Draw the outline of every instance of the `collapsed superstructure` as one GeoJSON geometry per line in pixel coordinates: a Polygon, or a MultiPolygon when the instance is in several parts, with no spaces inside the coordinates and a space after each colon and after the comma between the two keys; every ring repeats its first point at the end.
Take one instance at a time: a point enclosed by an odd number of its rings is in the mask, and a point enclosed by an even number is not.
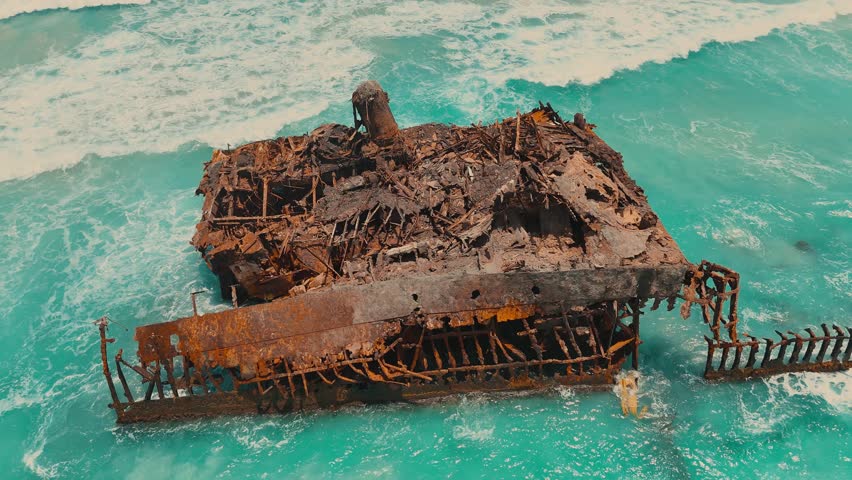
{"type": "MultiPolygon", "coordinates": [[[[127,361],[119,351],[114,364],[126,402],[119,399],[107,358],[106,321],[101,322],[102,360],[119,423],[229,413],[284,411],[362,401],[412,400],[458,392],[539,388],[551,384],[608,385],[628,357],[638,366],[639,318],[647,301],[656,309],[664,300],[671,309],[686,280],[684,313],[696,302],[714,333],[707,370],[727,372],[725,356],[719,368],[710,368],[716,351],[736,350],[737,363],[744,346],[736,347],[736,301],[725,315],[721,305],[738,290],[738,278],[714,285],[718,278],[737,274],[705,262],[695,267],[687,261],[623,166],[621,156],[604,143],[580,114],[567,123],[548,104],[493,124],[462,127],[432,124],[399,129],[390,110],[388,96],[376,82],[364,82],[352,96],[355,127],[325,124],[307,135],[277,138],[214,153],[196,193],[204,195],[203,213],[192,242],[219,280],[223,297],[233,299],[234,309],[137,327],[138,364],[127,361]],[[145,388],[140,400],[128,383],[123,368],[136,372],[145,388]],[[723,325],[732,336],[726,347],[719,333],[723,325]]],[[[834,338],[833,364],[818,369],[846,367],[852,349],[846,335],[834,338]]],[[[752,357],[747,374],[740,368],[727,376],[761,374],[752,357]]]]}

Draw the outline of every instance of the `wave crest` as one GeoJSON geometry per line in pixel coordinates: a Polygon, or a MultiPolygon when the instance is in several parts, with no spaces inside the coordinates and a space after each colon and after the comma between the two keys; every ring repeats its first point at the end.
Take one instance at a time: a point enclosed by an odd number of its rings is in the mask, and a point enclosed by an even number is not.
{"type": "Polygon", "coordinates": [[[76,10],[89,7],[102,6],[125,5],[141,5],[150,3],[151,0],[115,0],[111,1],[99,0],[41,0],[37,5],[31,0],[4,0],[0,7],[0,20],[16,16],[17,15],[47,10],[62,9],[76,10]]]}

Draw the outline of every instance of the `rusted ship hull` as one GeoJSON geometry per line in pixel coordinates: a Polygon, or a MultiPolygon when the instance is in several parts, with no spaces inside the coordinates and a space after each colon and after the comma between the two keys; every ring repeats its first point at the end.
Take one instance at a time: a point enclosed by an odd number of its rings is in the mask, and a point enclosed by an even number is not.
{"type": "Polygon", "coordinates": [[[119,352],[111,369],[105,320],[101,322],[102,362],[119,424],[223,415],[285,413],[303,409],[332,408],[351,403],[409,402],[462,393],[543,389],[557,385],[608,388],[629,356],[636,367],[641,310],[650,299],[654,310],[666,299],[671,310],[676,296],[686,300],[681,313],[687,317],[692,304],[698,304],[715,338],[707,337],[708,353],[704,377],[711,381],[739,380],[788,372],[830,372],[851,368],[852,329],[822,325],[822,336],[807,328],[808,337],[791,332],[778,342],[735,332],[739,276],[729,269],[707,262],[685,269],[672,267],[660,270],[627,268],[611,271],[479,276],[462,275],[416,278],[313,293],[262,304],[137,328],[141,365],[130,365],[119,352]],[[142,393],[127,381],[126,372],[141,380],[142,393]],[[320,331],[311,328],[321,321],[328,327],[320,331]],[[116,373],[120,389],[116,388],[112,374],[116,373]],[[449,289],[458,293],[447,297],[449,289]]]}
{"type": "MultiPolygon", "coordinates": [[[[352,402],[409,401],[463,392],[536,389],[554,385],[608,385],[639,343],[639,310],[647,300],[672,298],[680,288],[685,267],[658,269],[625,267],[615,270],[429,276],[318,291],[257,305],[137,328],[141,365],[132,365],[117,355],[113,366],[120,382],[113,403],[120,423],[232,413],[270,413],[331,406],[352,402]],[[126,370],[141,378],[145,393],[135,392],[126,379],[126,370]]],[[[113,382],[106,352],[103,359],[108,381],[113,382]]]]}
{"type": "MultiPolygon", "coordinates": [[[[610,388],[626,357],[620,357],[612,362],[600,363],[594,357],[572,363],[554,359],[506,362],[492,365],[485,363],[453,368],[449,366],[443,369],[444,380],[438,383],[422,378],[436,372],[407,372],[401,375],[389,375],[378,380],[369,376],[382,376],[382,363],[357,361],[353,369],[344,363],[323,372],[311,372],[303,382],[301,373],[294,373],[292,388],[287,381],[292,377],[285,374],[266,381],[250,382],[247,387],[232,391],[217,391],[211,381],[206,392],[197,381],[191,394],[182,382],[176,398],[167,381],[163,381],[164,397],[160,400],[155,389],[151,399],[123,400],[111,405],[117,411],[117,423],[129,423],[248,414],[279,414],[302,410],[335,408],[351,403],[370,404],[396,402],[414,402],[451,395],[478,392],[500,392],[534,390],[542,390],[561,385],[588,388],[610,388]],[[548,376],[539,376],[538,368],[548,369],[548,376]],[[588,370],[580,371],[581,365],[588,370]]],[[[464,333],[451,339],[463,338],[469,344],[475,341],[464,333]]],[[[393,373],[400,370],[385,363],[383,368],[393,373]]],[[[228,382],[228,373],[221,373],[220,382],[228,382]]],[[[436,339],[425,338],[428,343],[436,339]]]]}
{"type": "Polygon", "coordinates": [[[355,127],[324,125],[309,134],[256,142],[228,151],[215,151],[197,191],[206,198],[193,243],[220,281],[222,296],[234,300],[234,309],[137,327],[138,361],[110,355],[106,318],[100,322],[102,366],[119,423],[230,414],[284,412],[362,402],[410,401],[463,392],[537,389],[559,384],[598,387],[611,384],[629,356],[637,369],[641,308],[684,299],[684,318],[696,303],[711,331],[705,378],[732,379],[789,371],[849,368],[850,336],[838,327],[822,336],[786,338],[777,343],[737,335],[738,274],[709,262],[691,266],[650,207],[643,192],[625,171],[620,155],[605,144],[579,114],[568,124],[548,105],[487,126],[460,127],[430,124],[399,130],[388,107],[389,97],[375,82],[365,82],[352,96],[355,127]],[[243,300],[266,303],[237,307],[243,300]]]}
{"type": "Polygon", "coordinates": [[[525,376],[521,373],[513,378],[499,377],[480,381],[459,381],[442,385],[401,385],[372,382],[356,386],[319,383],[307,384],[312,396],[308,397],[301,392],[292,395],[288,392],[275,389],[186,396],[148,401],[124,402],[117,407],[121,412],[116,421],[122,424],[211,417],[231,415],[284,414],[299,410],[338,408],[350,403],[373,404],[397,402],[415,402],[453,395],[478,392],[489,393],[536,390],[545,390],[559,385],[595,389],[610,389],[621,366],[619,362],[600,371],[579,376],[560,376],[537,378],[525,376]]]}
{"type": "Polygon", "coordinates": [[[636,367],[641,307],[648,301],[674,300],[689,265],[625,169],[620,156],[597,137],[581,115],[566,124],[548,104],[492,125],[463,127],[429,124],[399,130],[389,107],[389,97],[376,82],[364,82],[351,97],[356,128],[326,124],[308,134],[253,143],[213,154],[197,192],[206,198],[193,243],[218,279],[225,298],[268,302],[136,328],[139,363],[108,359],[104,332],[103,361],[119,422],[225,413],[284,411],[362,401],[409,400],[465,391],[539,388],[555,384],[609,385],[629,355],[636,367]],[[140,399],[126,380],[125,369],[132,369],[145,387],[140,399]],[[113,362],[124,399],[120,400],[109,368],[113,362]]]}

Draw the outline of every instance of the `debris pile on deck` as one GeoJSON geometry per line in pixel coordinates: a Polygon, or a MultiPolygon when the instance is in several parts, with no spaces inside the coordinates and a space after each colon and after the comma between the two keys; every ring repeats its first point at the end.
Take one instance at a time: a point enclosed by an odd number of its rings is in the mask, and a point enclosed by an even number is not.
{"type": "MultiPolygon", "coordinates": [[[[214,153],[197,192],[206,198],[193,243],[220,281],[222,296],[234,300],[234,309],[137,327],[139,365],[127,361],[119,350],[114,363],[125,401],[118,398],[107,355],[106,321],[99,322],[103,368],[119,423],[229,413],[270,412],[362,402],[412,400],[460,392],[540,388],[555,384],[608,386],[629,356],[638,368],[639,320],[647,301],[654,310],[665,300],[671,310],[686,278],[686,301],[699,304],[716,334],[708,359],[718,347],[720,325],[736,325],[736,293],[728,320],[722,318],[722,302],[733,294],[705,282],[719,280],[721,267],[690,266],[622,165],[622,157],[603,142],[579,113],[567,123],[548,104],[489,125],[454,126],[427,124],[399,130],[389,107],[389,97],[375,81],[362,84],[352,96],[355,127],[327,124],[305,135],[262,141],[214,153]],[[145,388],[141,401],[126,380],[123,367],[135,371],[145,388]]],[[[721,368],[717,376],[736,376],[721,368]]],[[[738,276],[726,284],[737,288],[738,276]]]]}
{"type": "MultiPolygon", "coordinates": [[[[642,192],[624,171],[621,156],[598,138],[579,115],[574,123],[565,123],[549,104],[494,124],[463,127],[430,124],[399,130],[384,140],[343,125],[323,125],[307,135],[256,142],[228,151],[215,152],[197,192],[205,196],[203,216],[193,241],[221,282],[223,295],[230,296],[233,284],[239,296],[266,299],[341,283],[359,284],[419,274],[459,271],[491,272],[538,271],[686,263],[684,258],[651,209],[642,192]]],[[[365,109],[368,117],[384,109],[365,109]]]]}

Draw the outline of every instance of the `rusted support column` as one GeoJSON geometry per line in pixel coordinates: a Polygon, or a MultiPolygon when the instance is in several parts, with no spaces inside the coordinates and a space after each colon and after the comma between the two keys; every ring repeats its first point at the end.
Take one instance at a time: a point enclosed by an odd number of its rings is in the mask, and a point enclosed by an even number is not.
{"type": "Polygon", "coordinates": [[[823,362],[825,355],[831,341],[831,334],[826,324],[822,323],[821,327],[823,331],[823,335],[821,345],[815,362],[819,363],[823,362]]]}
{"type": "Polygon", "coordinates": [[[167,358],[163,366],[166,371],[168,381],[174,398],[179,398],[179,396],[173,369],[173,358],[167,358]]]}
{"type": "Polygon", "coordinates": [[[152,398],[154,388],[155,384],[154,380],[149,380],[149,385],[146,391],[144,398],[145,401],[150,401],[152,398]]]}
{"type": "Polygon", "coordinates": [[[439,354],[434,341],[431,337],[430,340],[430,344],[438,369],[443,369],[443,363],[440,355],[439,354]]]}
{"type": "Polygon", "coordinates": [[[731,370],[739,369],[741,360],[742,352],[744,347],[741,342],[736,342],[734,359],[733,360],[730,369],[731,370]]]}
{"type": "Polygon", "coordinates": [[[707,356],[704,375],[706,378],[712,369],[712,363],[715,350],[715,344],[713,340],[706,336],[704,337],[708,345],[707,356]]]}
{"type": "MultiPolygon", "coordinates": [[[[521,319],[527,336],[535,353],[537,358],[539,361],[543,360],[543,348],[540,344],[536,335],[537,329],[531,328],[527,319],[521,319]]],[[[540,363],[538,367],[540,377],[544,377],[543,368],[540,363]]]]}
{"type": "Polygon", "coordinates": [[[123,388],[124,394],[130,404],[134,402],[133,396],[128,385],[120,363],[122,358],[123,352],[121,349],[115,357],[115,364],[118,376],[123,388]]]}
{"type": "Polygon", "coordinates": [[[632,321],[631,328],[634,334],[633,350],[632,355],[632,368],[637,371],[639,367],[639,361],[638,357],[639,353],[640,335],[639,336],[640,318],[641,314],[638,301],[634,301],[631,306],[633,319],[632,321]]]}
{"type": "Polygon", "coordinates": [[[572,328],[568,320],[567,316],[563,312],[562,316],[563,321],[563,325],[565,329],[568,333],[569,341],[571,345],[577,353],[577,357],[583,357],[583,353],[578,344],[572,328]]]}
{"type": "Polygon", "coordinates": [[[727,362],[729,354],[730,349],[730,345],[725,345],[721,347],[722,352],[718,369],[718,371],[725,371],[727,368],[727,362]]]}
{"type": "MultiPolygon", "coordinates": [[[[713,313],[712,328],[717,336],[717,340],[720,339],[718,336],[722,326],[723,310],[725,298],[721,295],[716,295],[714,302],[714,306],[712,307],[713,313]]],[[[718,293],[721,293],[725,291],[725,283],[719,279],[713,277],[714,284],[718,293]]]]}
{"type": "Polygon", "coordinates": [[[565,356],[566,360],[570,360],[573,358],[570,354],[566,344],[562,337],[559,333],[556,326],[554,327],[553,334],[559,345],[562,351],[565,356]]]}
{"type": "Polygon", "coordinates": [[[352,95],[353,114],[356,129],[362,125],[364,125],[370,138],[374,140],[386,140],[394,137],[400,132],[389,106],[389,97],[376,80],[369,80],[360,84],[352,95]]]}
{"type": "Polygon", "coordinates": [[[845,337],[843,329],[836,325],[831,325],[837,334],[834,346],[830,355],[831,361],[837,361],[839,355],[841,351],[842,344],[845,337]]]}
{"type": "Polygon", "coordinates": [[[458,340],[460,350],[462,357],[462,365],[470,365],[470,360],[468,355],[466,349],[464,342],[464,339],[462,335],[457,335],[456,337],[458,340]]]}
{"type": "MultiPolygon", "coordinates": [[[[447,335],[443,335],[443,341],[448,358],[450,364],[452,368],[457,368],[457,362],[455,356],[452,354],[447,335]]],[[[447,334],[447,328],[444,324],[442,331],[447,334]]]]}
{"type": "Polygon", "coordinates": [[[262,212],[262,217],[265,218],[267,217],[268,192],[268,178],[263,178],[263,189],[262,212]]]}
{"type": "Polygon", "coordinates": [[[486,361],[484,357],[484,353],[482,348],[478,341],[478,334],[474,334],[472,337],[476,350],[478,361],[480,365],[485,365],[486,361]]]}
{"type": "Polygon", "coordinates": [[[772,348],[773,350],[774,341],[768,338],[764,338],[766,346],[765,354],[761,363],[760,368],[764,368],[768,366],[771,358],[772,348]]]}
{"type": "Polygon", "coordinates": [[[183,372],[183,384],[189,396],[194,396],[193,385],[193,377],[190,373],[190,366],[191,362],[185,355],[182,362],[183,372]]]}
{"type": "Polygon", "coordinates": [[[796,338],[794,348],[791,354],[788,364],[794,364],[798,362],[799,355],[803,345],[804,340],[802,336],[792,331],[788,332],[796,338]]]}
{"type": "Polygon", "coordinates": [[[729,318],[728,329],[730,339],[735,342],[738,341],[737,325],[738,323],[738,303],[739,281],[739,274],[732,272],[726,276],[730,294],[729,301],[729,318]]]}
{"type": "Polygon", "coordinates": [[[421,330],[417,344],[414,351],[413,357],[410,363],[409,370],[415,370],[417,363],[420,358],[422,354],[423,348],[423,341],[426,330],[426,326],[421,326],[421,330]]]}
{"type": "Polygon", "coordinates": [[[750,335],[746,335],[750,342],[750,348],[749,355],[745,369],[750,369],[754,366],[756,359],[756,355],[759,349],[759,344],[758,339],[750,335]]]}
{"type": "Polygon", "coordinates": [[[776,330],[776,333],[780,336],[781,340],[779,343],[780,347],[779,352],[776,359],[779,360],[778,364],[785,364],[786,362],[785,358],[787,349],[789,344],[789,339],[781,332],[776,330]]]}
{"type": "Polygon", "coordinates": [[[107,356],[107,343],[111,343],[115,340],[106,338],[106,329],[109,321],[105,315],[95,322],[99,329],[100,337],[100,346],[102,361],[103,373],[107,381],[111,396],[113,402],[111,406],[120,414],[121,409],[120,402],[109,368],[107,356]]]}
{"type": "Polygon", "coordinates": [[[159,361],[156,364],[156,373],[154,376],[154,381],[157,391],[158,395],[158,399],[161,400],[165,399],[165,397],[161,377],[161,365],[159,361]]]}
{"type": "Polygon", "coordinates": [[[847,327],[848,334],[847,335],[847,344],[843,359],[842,361],[845,363],[849,362],[850,358],[852,355],[852,327],[847,327]]]}
{"type": "Polygon", "coordinates": [[[291,369],[289,365],[289,361],[285,359],[284,364],[285,370],[287,374],[287,378],[290,389],[291,398],[295,401],[295,390],[296,390],[291,369]]]}
{"type": "Polygon", "coordinates": [[[802,362],[805,363],[809,362],[811,356],[816,344],[815,342],[817,338],[813,330],[809,327],[804,330],[809,334],[808,343],[802,362]]]}
{"type": "MultiPolygon", "coordinates": [[[[493,321],[488,325],[491,329],[488,336],[489,340],[489,345],[492,356],[492,363],[496,365],[496,364],[500,363],[498,357],[494,333],[493,332],[493,321]]],[[[499,374],[499,369],[498,372],[499,374]]]]}

